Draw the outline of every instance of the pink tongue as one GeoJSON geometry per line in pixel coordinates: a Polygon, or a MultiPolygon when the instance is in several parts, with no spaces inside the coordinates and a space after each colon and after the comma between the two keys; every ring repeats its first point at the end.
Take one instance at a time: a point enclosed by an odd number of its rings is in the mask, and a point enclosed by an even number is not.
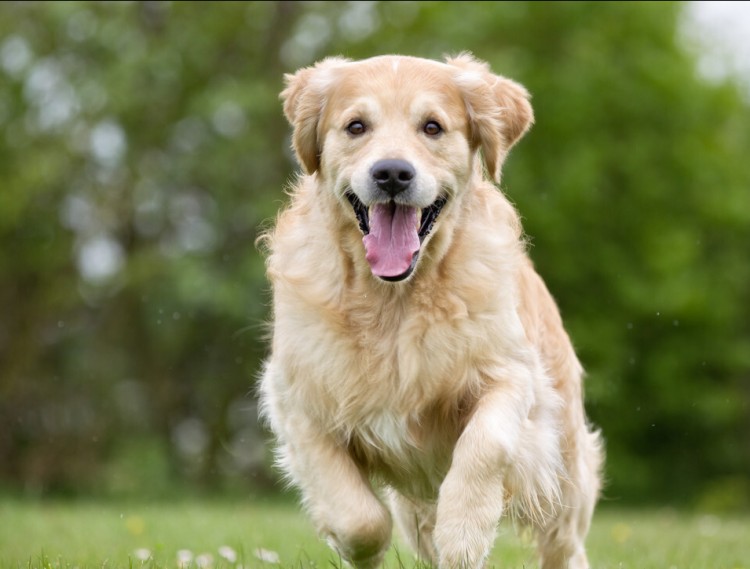
{"type": "Polygon", "coordinates": [[[370,208],[369,217],[370,232],[362,239],[366,250],[366,259],[370,264],[373,274],[380,277],[393,277],[401,275],[409,269],[414,255],[421,248],[417,231],[417,208],[390,203],[388,204],[376,204],[370,208]]]}

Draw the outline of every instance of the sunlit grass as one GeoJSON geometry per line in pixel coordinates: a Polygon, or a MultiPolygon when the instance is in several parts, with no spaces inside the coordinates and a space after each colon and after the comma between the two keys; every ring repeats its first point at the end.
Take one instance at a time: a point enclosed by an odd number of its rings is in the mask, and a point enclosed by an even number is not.
{"type": "MultiPolygon", "coordinates": [[[[213,502],[193,502],[156,504],[80,503],[31,503],[12,500],[0,501],[0,569],[84,569],[88,568],[163,569],[171,568],[232,569],[255,567],[310,568],[341,567],[342,563],[315,535],[309,523],[294,504],[262,502],[249,499],[235,503],[213,502]]],[[[672,510],[602,510],[597,514],[588,543],[592,568],[604,569],[750,569],[750,516],[721,517],[682,514],[672,510]]],[[[503,525],[489,565],[497,568],[532,569],[537,567],[533,545],[528,537],[516,535],[510,526],[503,525]]],[[[389,568],[415,567],[412,555],[397,543],[388,554],[384,565],[389,568]]]]}

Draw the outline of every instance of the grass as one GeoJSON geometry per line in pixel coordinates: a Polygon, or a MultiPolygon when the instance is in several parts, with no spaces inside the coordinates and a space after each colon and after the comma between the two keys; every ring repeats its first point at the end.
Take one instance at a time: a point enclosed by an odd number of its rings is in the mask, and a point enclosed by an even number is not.
{"type": "MultiPolygon", "coordinates": [[[[314,534],[310,525],[294,504],[262,502],[248,500],[235,503],[207,502],[189,502],[154,504],[128,504],[88,502],[28,502],[6,499],[0,501],[0,569],[85,569],[90,568],[169,569],[178,567],[178,555],[182,555],[187,567],[222,569],[277,567],[272,558],[277,553],[282,569],[298,569],[340,567],[341,563],[314,534]]],[[[670,510],[601,510],[596,516],[588,542],[590,561],[596,569],[750,569],[750,516],[719,517],[704,515],[686,515],[670,510]]],[[[538,567],[530,540],[526,537],[517,537],[509,526],[503,525],[488,567],[531,569],[538,567]]],[[[414,568],[411,554],[397,544],[387,555],[385,568],[414,568]]]]}

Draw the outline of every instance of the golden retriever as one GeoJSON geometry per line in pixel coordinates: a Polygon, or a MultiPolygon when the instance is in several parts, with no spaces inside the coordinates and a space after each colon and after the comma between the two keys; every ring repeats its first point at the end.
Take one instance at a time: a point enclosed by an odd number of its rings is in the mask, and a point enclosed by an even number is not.
{"type": "Polygon", "coordinates": [[[527,131],[533,119],[528,92],[517,83],[491,73],[488,66],[466,53],[442,62],[403,56],[381,56],[357,62],[331,57],[286,77],[283,111],[293,126],[293,145],[304,172],[291,192],[291,202],[265,236],[268,275],[273,287],[273,341],[260,386],[262,410],[278,440],[278,462],[302,496],[303,502],[318,531],[342,557],[358,568],[378,567],[391,541],[393,519],[419,557],[443,569],[482,567],[493,545],[499,520],[506,510],[535,529],[542,568],[588,568],[584,542],[600,486],[601,445],[598,434],[588,428],[582,403],[582,371],[550,294],[527,257],[518,213],[492,182],[499,182],[501,166],[511,146],[527,131]]]}

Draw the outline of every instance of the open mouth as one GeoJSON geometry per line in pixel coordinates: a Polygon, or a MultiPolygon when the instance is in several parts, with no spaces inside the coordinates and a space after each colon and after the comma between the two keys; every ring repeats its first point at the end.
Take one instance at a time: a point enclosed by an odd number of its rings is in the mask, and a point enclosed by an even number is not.
{"type": "Polygon", "coordinates": [[[416,264],[421,244],[431,231],[447,200],[440,196],[433,204],[420,210],[415,207],[390,202],[374,204],[369,208],[362,203],[353,192],[347,192],[346,196],[352,206],[358,221],[360,229],[364,235],[363,240],[366,252],[366,258],[371,267],[373,274],[386,281],[401,281],[411,274],[416,264]]]}

